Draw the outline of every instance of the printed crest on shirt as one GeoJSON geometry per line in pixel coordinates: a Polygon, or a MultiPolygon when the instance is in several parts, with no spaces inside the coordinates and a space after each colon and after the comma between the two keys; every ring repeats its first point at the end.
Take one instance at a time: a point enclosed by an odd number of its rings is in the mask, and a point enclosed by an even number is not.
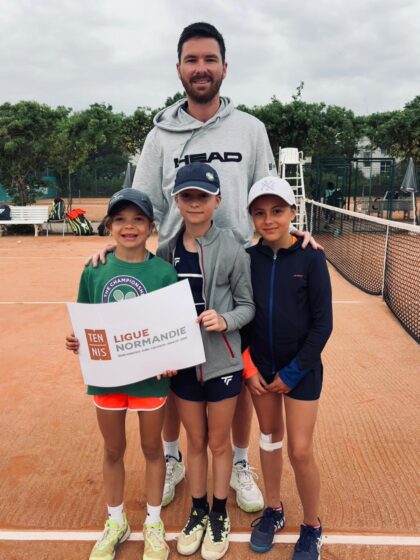
{"type": "Polygon", "coordinates": [[[104,286],[102,294],[102,303],[108,303],[122,301],[143,295],[147,293],[147,291],[143,283],[133,276],[119,275],[110,279],[104,286]]]}

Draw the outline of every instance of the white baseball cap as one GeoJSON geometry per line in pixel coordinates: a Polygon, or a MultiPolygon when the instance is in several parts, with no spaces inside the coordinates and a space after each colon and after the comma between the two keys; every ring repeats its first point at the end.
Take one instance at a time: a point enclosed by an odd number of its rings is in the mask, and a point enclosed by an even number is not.
{"type": "Polygon", "coordinates": [[[285,202],[291,206],[296,206],[296,200],[292,189],[289,183],[284,179],[273,176],[268,176],[257,181],[251,188],[248,195],[248,210],[256,198],[267,195],[273,195],[282,198],[285,202]]]}

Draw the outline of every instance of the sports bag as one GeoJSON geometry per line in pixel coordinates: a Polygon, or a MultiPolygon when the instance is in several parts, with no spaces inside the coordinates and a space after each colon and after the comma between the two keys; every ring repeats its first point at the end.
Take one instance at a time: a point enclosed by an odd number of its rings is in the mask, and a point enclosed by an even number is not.
{"type": "Polygon", "coordinates": [[[70,212],[66,214],[66,218],[69,225],[72,231],[75,235],[80,236],[90,235],[94,234],[92,225],[88,219],[84,215],[85,211],[81,209],[75,209],[70,212]]]}
{"type": "Polygon", "coordinates": [[[109,235],[109,232],[106,226],[107,218],[107,216],[105,216],[98,226],[97,230],[99,235],[101,236],[105,236],[109,235]]]}
{"type": "Polygon", "coordinates": [[[55,198],[52,204],[48,220],[51,221],[62,221],[66,218],[65,211],[65,204],[63,199],[61,198],[55,198]]]}
{"type": "Polygon", "coordinates": [[[0,205],[0,220],[6,221],[11,220],[11,213],[10,206],[5,204],[6,205],[0,205]]]}

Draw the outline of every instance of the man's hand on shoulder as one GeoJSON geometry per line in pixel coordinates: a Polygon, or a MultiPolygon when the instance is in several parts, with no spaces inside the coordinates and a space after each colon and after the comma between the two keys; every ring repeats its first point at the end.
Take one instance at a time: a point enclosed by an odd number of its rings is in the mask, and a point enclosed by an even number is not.
{"type": "Polygon", "coordinates": [[[296,237],[303,237],[302,248],[302,250],[306,248],[309,243],[313,249],[316,250],[320,249],[320,250],[324,251],[324,247],[316,242],[315,240],[309,232],[303,232],[299,230],[294,230],[290,233],[296,237]]]}
{"type": "Polygon", "coordinates": [[[102,264],[106,264],[106,255],[109,253],[113,252],[115,250],[116,246],[112,244],[108,244],[100,251],[88,257],[84,263],[85,267],[89,266],[90,262],[95,269],[99,264],[100,261],[102,264]]]}

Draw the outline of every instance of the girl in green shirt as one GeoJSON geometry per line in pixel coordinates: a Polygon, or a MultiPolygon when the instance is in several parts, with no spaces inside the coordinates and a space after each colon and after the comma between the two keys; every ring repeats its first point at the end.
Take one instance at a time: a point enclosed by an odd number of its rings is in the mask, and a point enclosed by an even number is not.
{"type": "MultiPolygon", "coordinates": [[[[165,372],[164,376],[160,376],[128,385],[115,387],[88,387],[88,394],[92,394],[96,408],[98,425],[104,440],[103,476],[108,509],[108,516],[103,534],[92,550],[89,560],[112,560],[118,545],[129,537],[130,530],[124,510],[124,454],[126,445],[125,422],[127,410],[138,411],[142,451],[146,464],[146,479],[147,515],[144,526],[144,538],[145,544],[143,560],[167,560],[170,551],[164,539],[165,534],[160,512],[165,476],[165,462],[161,440],[165,404],[169,388],[169,378],[175,372],[165,372]]],[[[153,207],[148,197],[139,191],[129,188],[116,192],[109,202],[107,217],[107,226],[116,243],[116,250],[107,260],[106,264],[97,268],[90,266],[83,271],[80,282],[78,297],[79,303],[110,303],[138,296],[169,285],[177,281],[176,271],[170,265],[146,249],[146,242],[154,227],[153,207]]],[[[80,343],[73,333],[66,337],[66,348],[77,353],[80,343]]]]}

